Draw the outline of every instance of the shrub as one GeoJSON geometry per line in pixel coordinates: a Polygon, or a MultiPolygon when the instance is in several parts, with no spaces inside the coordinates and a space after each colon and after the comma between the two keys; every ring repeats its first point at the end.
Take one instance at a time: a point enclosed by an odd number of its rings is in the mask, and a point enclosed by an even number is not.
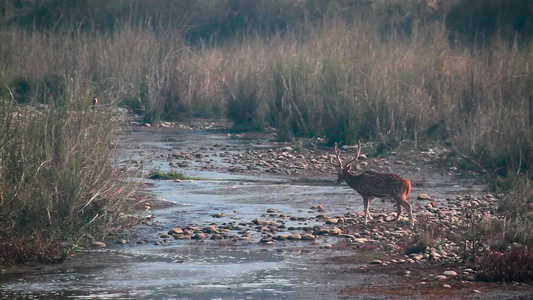
{"type": "Polygon", "coordinates": [[[531,282],[533,279],[533,253],[530,247],[520,247],[522,248],[510,250],[505,252],[492,252],[482,257],[479,262],[478,266],[477,279],[485,281],[522,282],[531,282]]]}
{"type": "Polygon", "coordinates": [[[91,111],[88,105],[71,100],[60,106],[47,106],[40,111],[30,107],[19,107],[8,99],[4,99],[0,108],[0,238],[1,248],[0,255],[5,262],[39,261],[37,262],[57,261],[56,257],[62,255],[56,241],[64,241],[68,244],[75,243],[78,238],[89,232],[102,235],[108,225],[117,222],[117,216],[126,206],[126,199],[133,187],[118,168],[111,164],[114,140],[113,134],[116,124],[112,117],[112,111],[91,111]]]}
{"type": "Polygon", "coordinates": [[[22,264],[35,263],[58,263],[64,261],[67,256],[67,249],[61,246],[61,242],[58,240],[48,240],[40,234],[35,238],[7,236],[0,236],[0,265],[22,264]]]}
{"type": "Polygon", "coordinates": [[[260,93],[261,91],[258,80],[254,76],[253,74],[247,74],[243,75],[239,75],[233,84],[233,88],[230,88],[227,94],[227,113],[228,117],[233,123],[234,130],[260,130],[265,127],[264,118],[262,112],[262,101],[260,93]]]}
{"type": "Polygon", "coordinates": [[[25,104],[29,103],[31,100],[32,85],[28,78],[21,76],[17,77],[16,77],[11,81],[10,85],[13,95],[14,98],[18,103],[25,104]]]}

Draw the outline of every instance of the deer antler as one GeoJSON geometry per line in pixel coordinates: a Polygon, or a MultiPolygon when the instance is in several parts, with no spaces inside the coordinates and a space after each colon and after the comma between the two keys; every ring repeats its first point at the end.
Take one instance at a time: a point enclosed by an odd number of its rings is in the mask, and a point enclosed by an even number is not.
{"type": "Polygon", "coordinates": [[[337,147],[337,143],[335,143],[334,150],[335,154],[335,158],[338,160],[338,164],[333,161],[333,157],[334,156],[330,155],[330,163],[335,166],[339,166],[342,167],[342,161],[340,157],[341,152],[337,147]]]}
{"type": "Polygon", "coordinates": [[[345,168],[351,168],[351,164],[356,161],[357,161],[361,153],[361,143],[359,140],[357,148],[357,152],[356,157],[346,164],[345,168]]]}

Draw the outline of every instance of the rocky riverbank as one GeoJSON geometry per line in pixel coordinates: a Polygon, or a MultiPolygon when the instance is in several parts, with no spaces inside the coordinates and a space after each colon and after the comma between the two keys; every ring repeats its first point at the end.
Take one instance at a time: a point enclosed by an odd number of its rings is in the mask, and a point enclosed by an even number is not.
{"type": "MultiPolygon", "coordinates": [[[[398,228],[394,226],[395,210],[391,202],[388,209],[371,210],[374,218],[367,226],[363,226],[363,216],[361,212],[330,213],[327,202],[300,208],[297,213],[287,214],[271,208],[256,216],[244,219],[235,212],[211,212],[212,221],[209,225],[187,224],[172,227],[160,232],[157,239],[140,239],[132,242],[167,246],[184,240],[201,241],[231,246],[240,245],[261,245],[265,247],[290,247],[291,243],[301,246],[335,250],[353,250],[354,257],[331,257],[326,264],[358,264],[365,270],[373,269],[378,272],[401,270],[400,274],[423,285],[430,282],[431,289],[451,289],[455,284],[478,281],[477,270],[471,261],[485,251],[490,251],[489,245],[484,244],[476,231],[482,225],[501,218],[498,213],[498,201],[505,195],[488,193],[473,189],[463,194],[449,193],[448,197],[433,194],[435,176],[452,180],[459,178],[473,186],[480,181],[481,175],[475,171],[460,170],[456,160],[449,159],[451,150],[443,144],[421,150],[410,145],[403,145],[398,152],[390,152],[385,156],[373,156],[376,151],[374,143],[366,143],[357,169],[397,173],[410,179],[417,188],[410,196],[417,221],[415,228],[409,228],[406,216],[401,216],[398,228]],[[418,272],[428,268],[433,272],[418,272]]],[[[236,174],[267,174],[300,180],[334,180],[333,168],[329,162],[330,149],[320,139],[299,141],[295,143],[275,142],[275,134],[228,134],[228,138],[248,141],[248,145],[205,141],[196,147],[173,147],[153,154],[167,161],[169,169],[190,172],[214,171],[236,174]]],[[[344,146],[343,156],[349,156],[354,153],[352,147],[344,146]]],[[[480,286],[481,291],[498,287],[486,284],[480,286]]],[[[518,290],[528,289],[528,285],[517,285],[518,290]]],[[[200,125],[186,129],[206,129],[200,125]]],[[[151,219],[146,219],[143,224],[153,224],[151,219]]],[[[353,190],[355,201],[361,201],[353,190]]],[[[217,127],[208,123],[207,128],[217,127]]],[[[348,294],[356,291],[347,289],[348,294]]],[[[472,293],[480,292],[473,288],[472,293]]]]}

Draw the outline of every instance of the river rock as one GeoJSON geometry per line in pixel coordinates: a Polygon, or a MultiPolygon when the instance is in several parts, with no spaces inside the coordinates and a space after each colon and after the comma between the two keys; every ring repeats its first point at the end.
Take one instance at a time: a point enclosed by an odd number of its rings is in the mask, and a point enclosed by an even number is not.
{"type": "Polygon", "coordinates": [[[339,220],[337,219],[339,218],[331,218],[325,221],[327,222],[324,223],[329,224],[337,224],[339,220]]]}
{"type": "Polygon", "coordinates": [[[333,227],[335,228],[330,228],[329,230],[329,234],[334,235],[339,235],[343,234],[343,230],[337,227],[333,227]]]}
{"type": "Polygon", "coordinates": [[[175,228],[169,231],[168,232],[167,234],[171,235],[178,234],[182,234],[184,233],[182,229],[183,228],[175,228]]]}
{"type": "Polygon", "coordinates": [[[215,234],[211,235],[210,239],[213,240],[220,240],[224,239],[223,235],[219,234],[215,234]]]}
{"type": "Polygon", "coordinates": [[[368,239],[366,238],[356,238],[352,239],[352,242],[355,244],[364,244],[368,242],[368,239]]]}
{"type": "Polygon", "coordinates": [[[301,240],[302,238],[303,237],[299,234],[295,233],[291,235],[287,238],[290,240],[301,240]]]}
{"type": "Polygon", "coordinates": [[[257,225],[267,225],[271,222],[263,220],[262,220],[259,218],[255,218],[257,219],[252,220],[252,224],[253,223],[257,225]]]}
{"type": "Polygon", "coordinates": [[[95,241],[91,243],[92,246],[98,248],[105,248],[107,245],[105,243],[97,241],[95,241]]]}
{"type": "Polygon", "coordinates": [[[192,237],[192,239],[202,240],[206,238],[206,236],[203,232],[199,232],[195,234],[192,237]]]}
{"type": "Polygon", "coordinates": [[[314,235],[310,234],[305,234],[301,235],[301,240],[304,240],[313,241],[317,238],[314,235]]]}
{"type": "Polygon", "coordinates": [[[443,274],[443,275],[448,276],[457,276],[457,273],[455,271],[451,270],[447,271],[446,270],[443,274]]]}
{"type": "Polygon", "coordinates": [[[433,278],[437,280],[443,280],[448,278],[444,275],[438,275],[433,278]]]}
{"type": "Polygon", "coordinates": [[[429,200],[432,198],[427,194],[421,194],[416,198],[419,200],[429,200]]]}
{"type": "Polygon", "coordinates": [[[221,218],[225,216],[226,216],[226,214],[221,212],[217,213],[216,213],[212,215],[212,217],[217,218],[221,218]]]}

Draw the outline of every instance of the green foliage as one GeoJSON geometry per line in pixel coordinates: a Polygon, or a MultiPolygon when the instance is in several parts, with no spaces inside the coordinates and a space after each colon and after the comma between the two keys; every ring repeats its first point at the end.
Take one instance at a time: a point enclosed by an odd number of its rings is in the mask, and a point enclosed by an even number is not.
{"type": "Polygon", "coordinates": [[[172,171],[165,173],[158,171],[152,171],[148,176],[149,179],[160,180],[177,180],[175,179],[182,180],[199,180],[202,178],[197,177],[193,177],[185,175],[183,173],[172,171]]]}
{"type": "Polygon", "coordinates": [[[512,39],[516,37],[522,39],[530,39],[533,33],[533,3],[528,0],[516,0],[512,1],[500,0],[459,0],[456,4],[448,8],[449,9],[446,20],[447,26],[451,31],[453,38],[465,40],[481,44],[491,40],[494,36],[502,33],[509,38],[512,39]]]}
{"type": "Polygon", "coordinates": [[[120,105],[127,108],[132,112],[138,115],[142,115],[144,110],[144,108],[140,99],[136,97],[132,96],[126,96],[120,101],[120,105]]]}
{"type": "Polygon", "coordinates": [[[30,106],[20,106],[9,98],[3,97],[0,111],[0,263],[46,262],[58,262],[64,259],[65,250],[58,246],[60,242],[73,243],[80,237],[88,232],[102,233],[110,225],[118,220],[117,215],[125,205],[126,198],[133,185],[129,185],[118,168],[111,165],[110,160],[113,150],[113,134],[116,123],[111,119],[112,112],[99,111],[97,115],[88,109],[89,105],[74,100],[83,97],[67,97],[66,93],[70,90],[62,76],[45,76],[40,87],[43,94],[35,93],[29,102],[38,102],[42,95],[49,97],[51,105],[47,105],[38,110],[30,106]],[[16,237],[28,237],[20,239],[16,237]]]}
{"type": "Polygon", "coordinates": [[[64,106],[67,86],[64,77],[58,74],[46,74],[39,84],[38,98],[42,99],[39,102],[56,106],[64,106]]]}
{"type": "Polygon", "coordinates": [[[30,81],[25,77],[19,76],[20,77],[16,77],[11,81],[10,85],[13,95],[14,98],[18,103],[25,104],[29,103],[31,101],[32,91],[32,85],[30,81]]]}
{"type": "Polygon", "coordinates": [[[252,74],[246,74],[237,78],[234,84],[235,87],[228,92],[227,99],[227,113],[228,117],[233,123],[233,128],[238,131],[247,130],[260,130],[265,127],[261,107],[262,102],[259,94],[260,90],[259,83],[252,74]]]}

